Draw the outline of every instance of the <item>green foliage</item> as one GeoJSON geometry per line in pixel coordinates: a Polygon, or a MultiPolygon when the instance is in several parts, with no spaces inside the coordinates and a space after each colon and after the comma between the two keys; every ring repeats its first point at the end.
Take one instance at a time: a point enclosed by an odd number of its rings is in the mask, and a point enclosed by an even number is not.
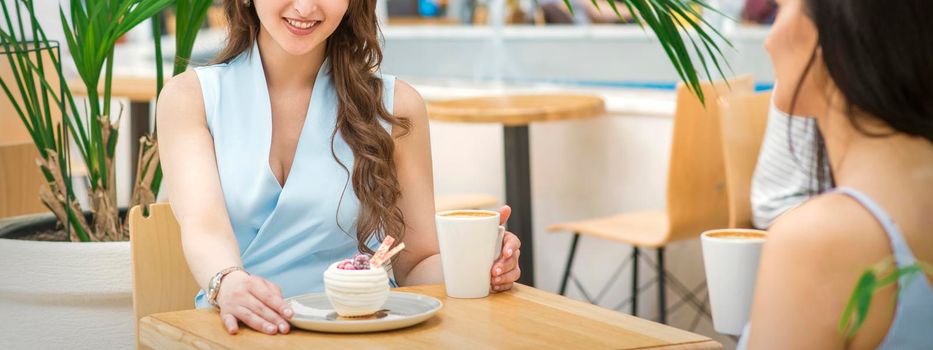
{"type": "Polygon", "coordinates": [[[839,332],[843,334],[846,339],[850,339],[859,331],[867,317],[873,295],[885,287],[893,285],[903,278],[909,283],[918,278],[924,278],[924,272],[933,274],[933,267],[923,262],[918,262],[908,266],[899,268],[895,266],[893,259],[890,258],[866,270],[861,276],[844,310],[838,326],[839,332]]]}
{"type": "MultiPolygon", "coordinates": [[[[713,26],[702,17],[703,10],[721,13],[707,4],[705,0],[609,0],[608,4],[617,16],[622,17],[619,7],[624,6],[631,14],[635,23],[652,30],[680,78],[687,86],[705,104],[705,99],[701,89],[696,59],[708,79],[713,79],[710,68],[714,67],[720,77],[726,78],[720,62],[728,64],[720,48],[720,42],[732,47],[731,43],[713,26]]],[[[569,0],[564,0],[565,5],[573,12],[573,8],[569,0]]],[[[590,0],[598,7],[597,0],[590,0]]]]}
{"type": "MultiPolygon", "coordinates": [[[[110,132],[107,141],[103,139],[104,123],[109,123],[110,113],[114,46],[117,40],[143,21],[172,4],[173,0],[122,0],[92,1],[70,0],[70,17],[60,8],[60,15],[67,43],[77,70],[87,90],[90,110],[85,134],[76,140],[87,165],[93,189],[110,187],[113,182],[107,169],[107,164],[114,156],[116,140],[119,132],[110,132]],[[104,79],[103,94],[99,96],[97,88],[102,77],[104,79]]],[[[74,116],[80,115],[78,108],[69,94],[68,102],[74,116]]],[[[84,131],[83,125],[79,125],[79,130],[84,131]]],[[[80,118],[74,118],[80,124],[80,118]]]]}
{"type": "MultiPolygon", "coordinates": [[[[3,21],[0,25],[0,43],[3,49],[0,58],[6,60],[13,72],[13,79],[0,79],[0,85],[28,131],[42,158],[40,168],[51,189],[39,195],[68,230],[75,229],[71,240],[92,241],[125,239],[125,230],[117,214],[114,163],[118,134],[119,113],[112,115],[110,110],[114,47],[117,40],[146,19],[155,17],[177,1],[178,33],[174,73],[179,73],[186,68],[197,33],[211,4],[211,0],[69,0],[70,11],[58,10],[67,45],[88,97],[86,105],[77,103],[63,77],[58,42],[50,41],[35,16],[33,0],[2,1],[3,21]],[[71,189],[71,174],[68,145],[72,140],[85,163],[93,205],[94,226],[88,225],[71,189]],[[47,73],[57,73],[58,81],[47,81],[47,73]],[[54,122],[54,116],[61,116],[62,123],[54,122]],[[50,67],[43,59],[51,60],[50,67]]],[[[158,166],[157,150],[141,158],[139,168],[147,172],[151,165],[158,166]]],[[[158,169],[153,180],[138,184],[134,191],[134,202],[139,185],[151,187],[157,195],[162,172],[158,169]]],[[[153,144],[143,146],[147,151],[156,148],[153,144]]],[[[159,33],[158,23],[153,23],[155,33],[159,33]]],[[[157,61],[161,61],[161,52],[157,52],[157,61]]]]}

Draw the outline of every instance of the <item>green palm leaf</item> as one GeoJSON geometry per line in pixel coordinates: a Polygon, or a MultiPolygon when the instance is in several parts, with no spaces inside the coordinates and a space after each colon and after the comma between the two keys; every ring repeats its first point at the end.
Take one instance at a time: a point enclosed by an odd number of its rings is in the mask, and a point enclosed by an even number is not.
{"type": "MultiPolygon", "coordinates": [[[[617,16],[622,17],[618,9],[620,3],[628,9],[636,23],[651,30],[658,39],[662,49],[665,53],[679,77],[700,100],[705,103],[705,99],[700,86],[700,79],[695,61],[699,60],[699,66],[709,80],[713,78],[710,66],[714,67],[720,78],[726,77],[720,61],[725,62],[728,69],[728,64],[720,48],[721,42],[731,47],[731,43],[725,37],[703,18],[698,8],[720,13],[707,4],[705,0],[608,0],[610,7],[617,16]]],[[[573,14],[575,12],[569,0],[563,1],[573,14]]],[[[598,7],[596,0],[590,0],[598,7]]]]}
{"type": "Polygon", "coordinates": [[[882,289],[895,284],[899,281],[910,283],[917,278],[923,278],[924,273],[933,274],[933,267],[924,262],[918,261],[911,265],[900,267],[895,266],[893,259],[889,258],[866,270],[859,279],[844,310],[838,326],[839,332],[843,334],[846,340],[851,340],[863,325],[868,313],[874,294],[882,289]]]}

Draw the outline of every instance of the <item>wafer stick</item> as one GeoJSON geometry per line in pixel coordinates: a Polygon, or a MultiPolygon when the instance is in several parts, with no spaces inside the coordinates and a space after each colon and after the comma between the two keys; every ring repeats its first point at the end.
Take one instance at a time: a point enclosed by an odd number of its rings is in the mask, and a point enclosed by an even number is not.
{"type": "Polygon", "coordinates": [[[381,262],[383,261],[382,257],[389,251],[390,247],[394,244],[395,240],[392,236],[386,236],[385,238],[379,247],[374,253],[370,261],[371,268],[375,268],[381,266],[381,262]],[[378,260],[379,264],[375,264],[378,260]]]}
{"type": "Polygon", "coordinates": [[[376,266],[381,266],[385,264],[385,262],[389,261],[391,258],[405,248],[405,244],[404,243],[400,243],[400,244],[381,257],[379,261],[377,261],[378,265],[376,266]]]}

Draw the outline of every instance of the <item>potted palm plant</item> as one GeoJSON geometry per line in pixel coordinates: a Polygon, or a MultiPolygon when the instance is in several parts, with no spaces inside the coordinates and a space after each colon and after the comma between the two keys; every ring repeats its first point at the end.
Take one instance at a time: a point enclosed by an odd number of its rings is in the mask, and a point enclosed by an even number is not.
{"type": "MultiPolygon", "coordinates": [[[[65,33],[65,42],[88,96],[86,103],[75,99],[64,79],[59,43],[49,39],[36,17],[34,0],[17,0],[0,2],[0,57],[12,70],[13,79],[0,79],[4,96],[10,100],[39,153],[36,162],[46,183],[37,193],[50,214],[0,220],[0,293],[0,348],[128,348],[134,345],[134,319],[132,309],[130,257],[127,228],[117,204],[115,158],[121,110],[111,108],[111,85],[114,62],[114,48],[118,39],[148,18],[152,18],[174,4],[179,15],[175,73],[184,71],[199,27],[211,2],[207,0],[133,0],[92,1],[70,0],[70,11],[58,11],[65,33]],[[90,207],[82,207],[71,181],[74,169],[81,167],[86,173],[90,207]],[[70,147],[75,147],[80,160],[72,161],[70,147]]],[[[145,137],[138,168],[143,169],[135,182],[132,205],[153,203],[158,192],[158,157],[154,136],[145,137]]],[[[155,42],[158,49],[161,37],[156,20],[155,42]]],[[[155,62],[161,67],[161,52],[155,62]]]]}

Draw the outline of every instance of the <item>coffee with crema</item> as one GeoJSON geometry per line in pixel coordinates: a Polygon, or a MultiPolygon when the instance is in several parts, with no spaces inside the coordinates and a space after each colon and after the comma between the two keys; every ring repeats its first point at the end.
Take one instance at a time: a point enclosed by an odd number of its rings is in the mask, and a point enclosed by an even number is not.
{"type": "Polygon", "coordinates": [[[441,216],[450,217],[489,217],[497,215],[495,212],[483,211],[454,211],[452,212],[445,213],[441,216]]]}
{"type": "Polygon", "coordinates": [[[721,232],[710,233],[705,236],[712,238],[721,239],[746,239],[763,240],[767,238],[766,234],[760,232],[750,231],[723,231],[721,232]]]}

